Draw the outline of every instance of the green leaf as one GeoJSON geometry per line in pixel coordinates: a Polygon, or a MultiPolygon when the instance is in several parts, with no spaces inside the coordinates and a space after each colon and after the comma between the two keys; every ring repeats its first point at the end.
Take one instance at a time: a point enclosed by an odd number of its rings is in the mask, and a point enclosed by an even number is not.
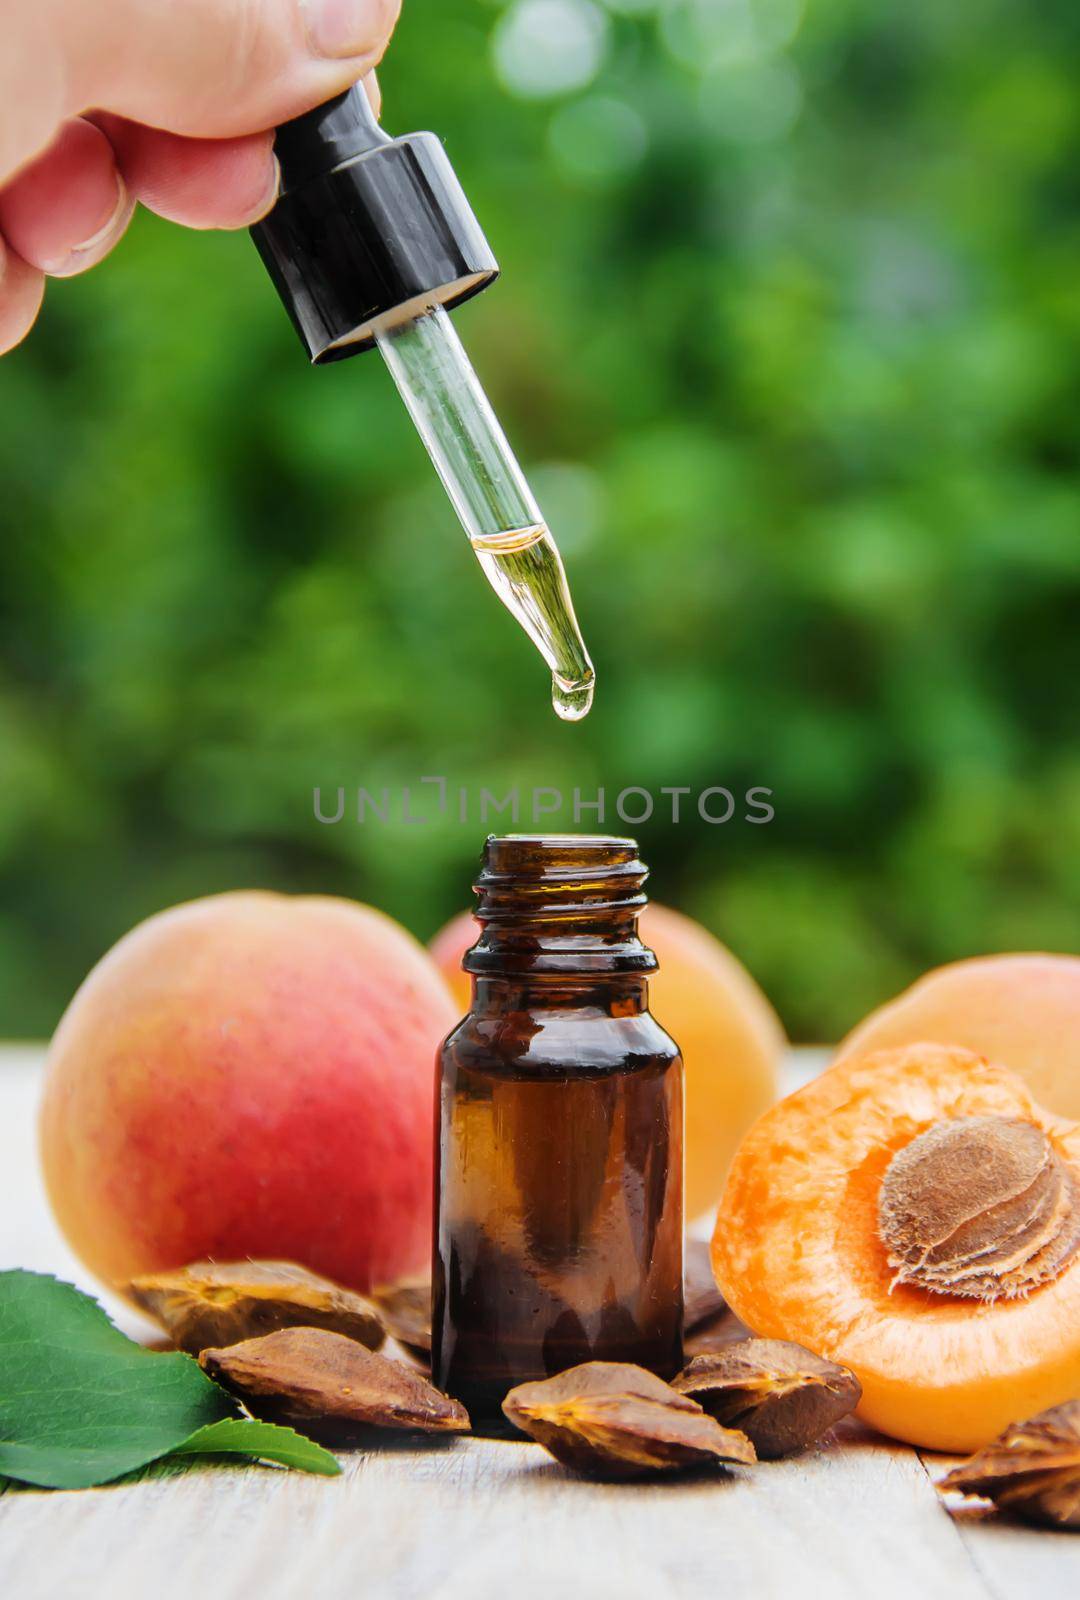
{"type": "Polygon", "coordinates": [[[0,1476],[43,1487],[78,1488],[111,1481],[159,1459],[238,1454],[328,1476],[341,1473],[333,1454],[291,1429],[240,1418],[237,1404],[186,1355],[150,1352],[121,1334],[95,1300],[55,1278],[23,1271],[0,1272],[0,1476]]]}
{"type": "Polygon", "coordinates": [[[242,1454],[257,1459],[271,1460],[286,1466],[326,1476],[340,1475],[341,1468],[334,1456],[320,1445],[289,1428],[271,1424],[232,1418],[211,1424],[198,1430],[172,1452],[173,1456],[195,1454],[242,1454]]]}
{"type": "Polygon", "coordinates": [[[53,1277],[15,1270],[0,1273],[0,1475],[42,1487],[77,1488],[108,1482],[176,1449],[201,1429],[237,1415],[239,1406],[183,1353],[151,1353],[118,1331],[97,1301],[53,1277]]]}

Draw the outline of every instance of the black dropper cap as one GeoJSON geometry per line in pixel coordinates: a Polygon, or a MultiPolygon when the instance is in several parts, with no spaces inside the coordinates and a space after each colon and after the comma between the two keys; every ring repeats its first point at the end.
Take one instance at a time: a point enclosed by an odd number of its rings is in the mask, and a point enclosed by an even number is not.
{"type": "Polygon", "coordinates": [[[378,124],[361,84],[276,130],[275,149],[282,173],[280,197],[271,213],[250,232],[312,362],[338,361],[373,345],[372,323],[388,313],[418,314],[436,302],[450,308],[480,291],[498,275],[498,266],[439,139],[427,131],[392,139],[378,124]]]}

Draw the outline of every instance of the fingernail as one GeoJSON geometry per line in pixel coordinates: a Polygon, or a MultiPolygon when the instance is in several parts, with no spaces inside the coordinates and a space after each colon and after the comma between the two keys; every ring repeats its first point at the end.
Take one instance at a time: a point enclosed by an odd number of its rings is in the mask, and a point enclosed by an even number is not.
{"type": "Polygon", "coordinates": [[[49,276],[62,277],[77,274],[85,264],[89,255],[99,252],[104,253],[103,246],[107,248],[123,231],[130,217],[134,203],[131,199],[122,177],[116,173],[117,203],[105,224],[87,239],[72,247],[64,256],[39,262],[40,269],[49,276]]]}
{"type": "Polygon", "coordinates": [[[251,214],[246,220],[246,224],[250,225],[261,220],[275,205],[279,196],[281,177],[281,169],[277,156],[272,154],[271,175],[267,188],[262,197],[253,209],[251,214]]]}
{"type": "Polygon", "coordinates": [[[333,58],[346,58],[362,54],[373,46],[371,9],[366,0],[299,0],[310,47],[317,56],[333,58]]]}

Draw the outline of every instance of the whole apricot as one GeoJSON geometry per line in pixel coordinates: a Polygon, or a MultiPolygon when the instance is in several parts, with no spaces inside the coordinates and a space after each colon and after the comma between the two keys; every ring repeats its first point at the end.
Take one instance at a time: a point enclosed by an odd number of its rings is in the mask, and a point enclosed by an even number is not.
{"type": "Polygon", "coordinates": [[[1080,1120],[1080,956],[1031,953],[995,955],[963,960],[932,971],[901,994],[872,1013],[851,1032],[838,1048],[836,1062],[925,1040],[960,1046],[1000,1063],[1024,1079],[1036,1099],[1054,1113],[1080,1120]]]}
{"type": "MultiPolygon", "coordinates": [[[[766,997],[736,957],[699,923],[672,909],[651,901],[639,918],[640,937],[657,955],[660,970],[649,979],[650,1007],[657,1020],[679,1045],[685,1065],[686,1121],[685,1149],[687,1218],[694,1218],[716,1206],[737,1142],[748,1127],[777,1097],[779,1064],[787,1042],[780,1022],[766,997]]],[[[461,968],[462,955],[477,939],[480,928],[470,912],[464,912],[445,925],[430,944],[432,954],[464,1013],[470,1004],[470,980],[461,968]]]]}
{"type": "Polygon", "coordinates": [[[75,1252],[104,1283],[117,1287],[141,1275],[201,1260],[288,1259],[361,1291],[426,1265],[430,1251],[434,1052],[456,1017],[454,1005],[427,951],[391,919],[368,907],[339,899],[242,891],[199,900],[153,916],[122,939],[88,975],[59,1024],[48,1055],[40,1129],[45,1182],[57,1220],[75,1252]]]}

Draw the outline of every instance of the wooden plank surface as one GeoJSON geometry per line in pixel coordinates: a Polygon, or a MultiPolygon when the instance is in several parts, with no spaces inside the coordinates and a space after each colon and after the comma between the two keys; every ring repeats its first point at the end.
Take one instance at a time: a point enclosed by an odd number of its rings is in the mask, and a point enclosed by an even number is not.
{"type": "MultiPolygon", "coordinates": [[[[648,1484],[598,1485],[564,1472],[535,1445],[491,1440],[400,1441],[341,1456],[346,1476],[327,1481],[265,1468],[215,1467],[99,1490],[70,1493],[11,1490],[0,1496],[0,1592],[6,1600],[130,1600],[149,1595],[155,1600],[295,1600],[310,1594],[321,1600],[499,1600],[505,1599],[668,1600],[719,1595],[725,1600],[802,1600],[1075,1600],[1080,1594],[1080,1537],[1031,1531],[977,1514],[951,1519],[931,1484],[945,1463],[877,1438],[854,1424],[805,1456],[745,1472],[648,1484]]],[[[0,1050],[0,1265],[51,1271],[98,1292],[67,1250],[50,1219],[38,1177],[33,1123],[40,1075],[39,1050],[0,1050]]],[[[820,1058],[804,1056],[791,1064],[791,1083],[818,1066],[820,1058]]],[[[146,1325],[103,1296],[129,1333],[146,1325]]]]}

